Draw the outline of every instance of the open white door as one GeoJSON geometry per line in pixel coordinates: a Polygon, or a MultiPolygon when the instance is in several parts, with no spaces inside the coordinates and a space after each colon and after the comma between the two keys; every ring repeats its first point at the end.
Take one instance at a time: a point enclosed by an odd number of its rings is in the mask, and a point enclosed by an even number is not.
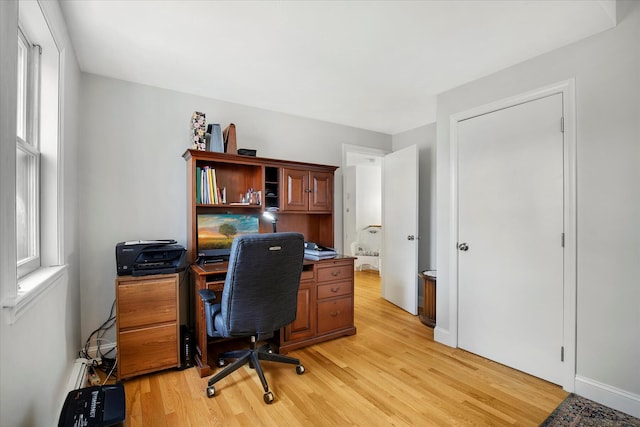
{"type": "Polygon", "coordinates": [[[418,166],[419,162],[417,146],[413,145],[385,156],[382,175],[383,186],[382,205],[383,240],[382,251],[382,297],[415,316],[418,312],[418,166]]]}

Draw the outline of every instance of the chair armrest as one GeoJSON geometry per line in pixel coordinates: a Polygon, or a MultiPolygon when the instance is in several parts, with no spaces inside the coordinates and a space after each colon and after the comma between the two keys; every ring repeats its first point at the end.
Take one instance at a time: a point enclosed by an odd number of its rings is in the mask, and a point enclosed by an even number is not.
{"type": "Polygon", "coordinates": [[[207,303],[216,300],[216,296],[214,291],[207,289],[203,289],[198,291],[199,294],[203,302],[207,303]]]}

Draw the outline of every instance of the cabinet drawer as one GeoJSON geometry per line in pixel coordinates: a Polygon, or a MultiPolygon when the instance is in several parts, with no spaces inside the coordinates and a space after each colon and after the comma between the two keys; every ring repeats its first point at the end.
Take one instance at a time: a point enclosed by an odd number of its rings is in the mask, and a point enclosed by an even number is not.
{"type": "Polygon", "coordinates": [[[314,279],[314,273],[313,269],[304,269],[304,267],[302,273],[301,271],[301,276],[300,281],[302,282],[306,281],[310,281],[314,279]]]}
{"type": "Polygon", "coordinates": [[[168,324],[121,332],[118,337],[119,377],[124,378],[136,374],[174,367],[179,365],[177,327],[176,323],[168,324]]]}
{"type": "Polygon", "coordinates": [[[345,295],[351,295],[353,292],[353,281],[341,281],[343,282],[329,283],[322,285],[317,285],[317,299],[323,299],[345,295]]]}
{"type": "Polygon", "coordinates": [[[318,283],[338,280],[342,280],[349,279],[353,278],[353,263],[343,263],[341,264],[318,268],[318,283]]]}
{"type": "Polygon", "coordinates": [[[177,288],[175,277],[143,280],[117,285],[118,299],[117,313],[120,330],[153,324],[171,322],[175,322],[177,313],[177,288]]]}
{"type": "Polygon", "coordinates": [[[318,322],[317,329],[319,334],[325,333],[350,327],[354,324],[353,305],[353,297],[349,296],[340,298],[324,301],[318,303],[318,322]]]}

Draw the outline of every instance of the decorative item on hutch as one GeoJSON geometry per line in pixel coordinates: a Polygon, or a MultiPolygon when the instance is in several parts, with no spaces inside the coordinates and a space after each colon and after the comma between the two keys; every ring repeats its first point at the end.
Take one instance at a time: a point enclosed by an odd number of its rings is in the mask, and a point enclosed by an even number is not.
{"type": "Polygon", "coordinates": [[[226,127],[223,131],[223,135],[225,151],[228,154],[232,154],[237,155],[238,153],[237,147],[236,132],[236,128],[235,124],[231,123],[230,125],[226,127]]]}
{"type": "Polygon", "coordinates": [[[205,136],[206,130],[206,124],[205,113],[195,111],[197,112],[193,113],[191,121],[192,133],[192,148],[197,150],[204,151],[206,150],[206,140],[205,136]]]}

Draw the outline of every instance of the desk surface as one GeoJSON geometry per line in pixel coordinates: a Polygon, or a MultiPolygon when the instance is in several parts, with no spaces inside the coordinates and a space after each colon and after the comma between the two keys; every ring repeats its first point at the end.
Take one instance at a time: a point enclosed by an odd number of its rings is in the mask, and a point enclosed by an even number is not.
{"type": "MultiPolygon", "coordinates": [[[[228,269],[228,261],[223,261],[223,262],[207,264],[199,265],[201,264],[192,264],[190,267],[193,272],[198,275],[206,275],[218,273],[226,273],[228,269]]],[[[302,265],[310,265],[317,264],[325,262],[330,262],[336,260],[349,259],[355,257],[344,255],[338,255],[335,257],[322,260],[318,261],[306,259],[305,258],[302,265]]]]}

